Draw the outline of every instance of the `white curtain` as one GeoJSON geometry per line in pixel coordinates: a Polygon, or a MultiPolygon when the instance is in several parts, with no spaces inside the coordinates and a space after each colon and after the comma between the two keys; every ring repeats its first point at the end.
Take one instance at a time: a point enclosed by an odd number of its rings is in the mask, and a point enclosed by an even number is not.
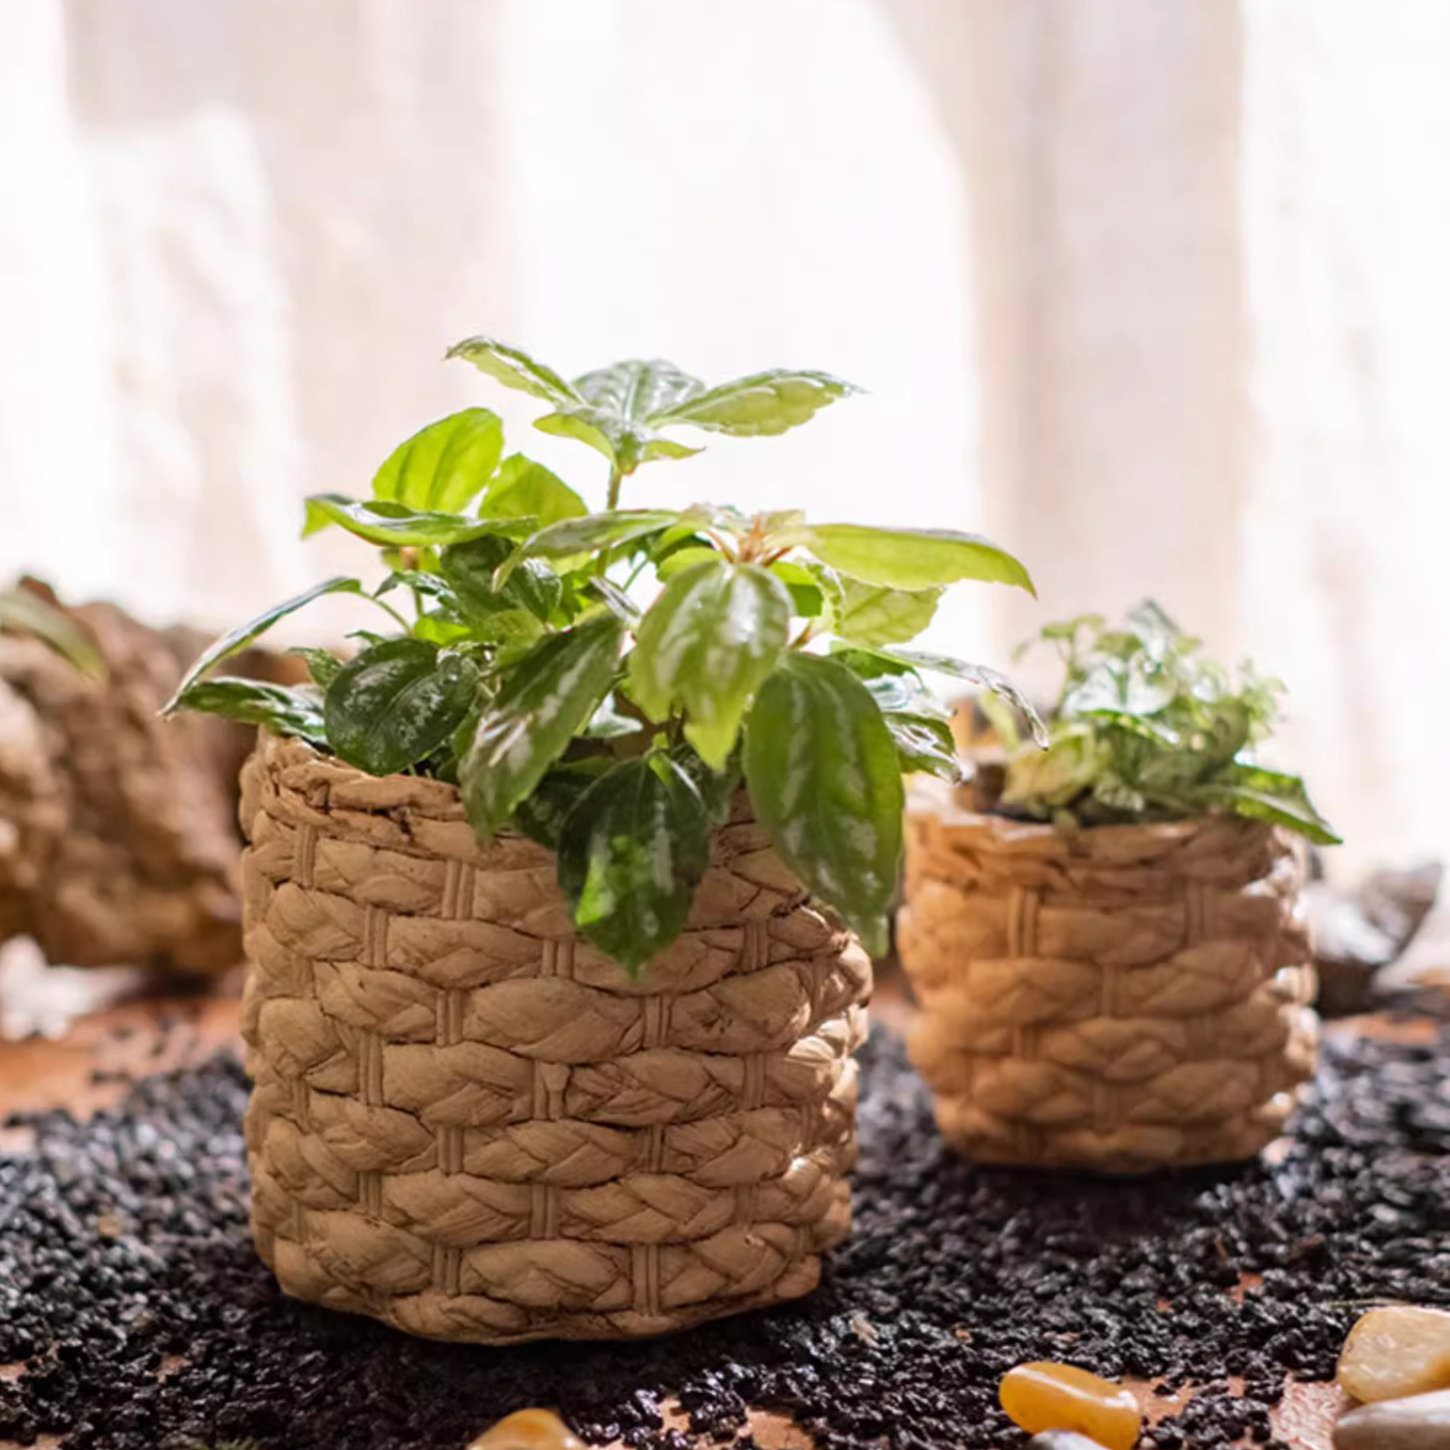
{"type": "Polygon", "coordinates": [[[109,594],[148,616],[223,623],[360,558],[343,537],[297,541],[298,500],[318,488],[360,493],[388,448],[421,423],[474,400],[501,407],[519,445],[597,490],[591,456],[526,429],[530,410],[439,355],[452,339],[482,329],[520,340],[571,371],[623,354],[664,355],[711,379],[779,362],[830,368],[871,390],[783,440],[712,443],[703,458],[644,471],[635,498],[730,496],[830,515],[983,529],[1024,555],[1041,585],[1042,602],[968,589],[934,627],[933,644],[1002,661],[1008,643],[1051,617],[1154,595],[1223,654],[1249,653],[1290,684],[1292,715],[1281,746],[1349,837],[1348,864],[1450,849],[1450,762],[1437,737],[1450,705],[1440,560],[1447,531],[1450,176],[1439,155],[1450,112],[1438,60],[1450,51],[1450,7],[1428,0],[734,0],[729,6],[656,0],[11,0],[0,8],[0,155],[9,183],[0,223],[0,575],[30,567],[76,595],[109,594]]]}

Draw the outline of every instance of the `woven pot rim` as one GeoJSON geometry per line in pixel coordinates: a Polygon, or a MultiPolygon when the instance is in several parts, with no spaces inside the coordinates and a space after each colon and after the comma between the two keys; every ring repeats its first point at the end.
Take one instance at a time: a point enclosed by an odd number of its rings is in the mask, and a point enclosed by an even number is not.
{"type": "Polygon", "coordinates": [[[975,827],[991,834],[1003,848],[1026,844],[1061,843],[1065,855],[1086,835],[1105,843],[1141,838],[1171,843],[1182,842],[1211,831],[1230,831],[1243,835],[1269,835],[1281,829],[1272,823],[1229,813],[1205,813],[1171,820],[1112,823],[1085,823],[1072,831],[1063,831],[1052,821],[1027,820],[998,811],[983,811],[961,802],[967,788],[932,779],[913,783],[907,795],[907,815],[914,819],[933,819],[950,828],[975,827]]]}

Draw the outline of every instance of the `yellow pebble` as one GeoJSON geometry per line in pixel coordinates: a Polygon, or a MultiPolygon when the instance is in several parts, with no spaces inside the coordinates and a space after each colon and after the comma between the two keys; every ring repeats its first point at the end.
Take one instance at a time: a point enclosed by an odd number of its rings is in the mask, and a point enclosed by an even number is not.
{"type": "Polygon", "coordinates": [[[1345,1391],[1362,1402],[1375,1402],[1450,1388],[1450,1312],[1409,1306],[1393,1306],[1370,1310],[1357,1321],[1347,1337],[1338,1362],[1336,1380],[1345,1391]]]}
{"type": "Polygon", "coordinates": [[[1052,1362],[1037,1362],[1017,1366],[1004,1376],[998,1391],[1002,1408],[1017,1425],[1032,1434],[1050,1430],[1076,1431],[1099,1443],[1106,1450],[1132,1450],[1140,1436],[1141,1414],[1136,1400],[1129,1390],[1077,1368],[1052,1362]]]}
{"type": "Polygon", "coordinates": [[[510,1414],[469,1445],[468,1450],[584,1450],[582,1443],[554,1413],[543,1409],[531,1408],[510,1414]]]}

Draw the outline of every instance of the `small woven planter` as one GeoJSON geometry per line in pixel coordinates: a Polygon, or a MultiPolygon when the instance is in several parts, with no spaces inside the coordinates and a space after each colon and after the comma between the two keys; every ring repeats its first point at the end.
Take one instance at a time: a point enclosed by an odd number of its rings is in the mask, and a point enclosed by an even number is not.
{"type": "Polygon", "coordinates": [[[243,772],[244,914],[250,970],[243,1024],[255,1086],[246,1126],[256,1244],[287,1293],[434,1338],[502,1343],[532,1339],[646,1336],[803,1295],[817,1284],[820,1255],[848,1233],[856,1077],[850,1054],[862,1039],[871,963],[852,938],[812,906],[742,805],[720,832],[686,932],[636,982],[575,935],[549,852],[518,836],[479,846],[452,786],[414,777],[375,778],[266,733],[243,772]]]}
{"type": "Polygon", "coordinates": [[[915,793],[908,816],[906,907],[899,923],[900,952],[922,1006],[910,1043],[913,1061],[935,1092],[938,1123],[951,1146],[979,1161],[1131,1172],[1249,1158],[1279,1134],[1314,1063],[1317,1039],[1313,969],[1299,899],[1304,857],[1296,837],[1266,824],[1226,817],[1163,824],[1091,827],[1076,834],[963,809],[946,789],[915,793]]]}

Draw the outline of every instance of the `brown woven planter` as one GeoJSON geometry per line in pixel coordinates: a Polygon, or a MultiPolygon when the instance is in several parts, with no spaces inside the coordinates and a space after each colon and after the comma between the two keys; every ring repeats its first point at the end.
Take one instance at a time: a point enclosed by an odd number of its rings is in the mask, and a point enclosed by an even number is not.
{"type": "Polygon", "coordinates": [[[1088,829],[1074,835],[963,809],[945,789],[915,794],[908,815],[906,908],[900,920],[900,951],[922,1006],[910,1043],[914,1062],[935,1092],[938,1123],[952,1146],[980,1161],[1136,1171],[1250,1158],[1279,1133],[1314,1065],[1317,1037],[1309,947],[1299,902],[1303,857],[1297,839],[1280,829],[1236,818],[1088,829]]]}
{"type": "Polygon", "coordinates": [[[652,1335],[805,1294],[817,1284],[820,1255],[849,1230],[856,1074],[850,1055],[862,1038],[871,964],[854,939],[812,906],[742,806],[720,832],[686,932],[635,982],[574,934],[549,852],[518,836],[479,846],[451,786],[414,777],[371,778],[294,742],[264,735],[243,773],[244,909],[250,972],[243,1023],[255,1087],[247,1122],[256,1244],[286,1292],[331,1307],[365,1313],[422,1336],[487,1342],[652,1335]]]}

